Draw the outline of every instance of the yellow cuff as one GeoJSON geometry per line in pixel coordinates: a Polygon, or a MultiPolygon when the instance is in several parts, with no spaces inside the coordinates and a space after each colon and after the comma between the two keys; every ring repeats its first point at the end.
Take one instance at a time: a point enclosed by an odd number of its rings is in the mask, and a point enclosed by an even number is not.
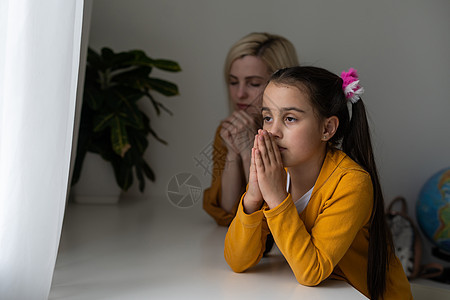
{"type": "Polygon", "coordinates": [[[261,210],[256,211],[250,214],[245,213],[242,202],[244,197],[246,193],[244,193],[241,198],[236,215],[236,218],[240,218],[239,219],[242,224],[243,225],[247,227],[253,227],[257,226],[262,222],[264,215],[263,211],[261,210]]]}
{"type": "Polygon", "coordinates": [[[279,205],[272,209],[269,209],[267,206],[264,210],[263,208],[263,212],[266,218],[269,218],[274,217],[280,214],[291,206],[295,206],[292,200],[291,194],[289,193],[285,199],[279,205]]]}

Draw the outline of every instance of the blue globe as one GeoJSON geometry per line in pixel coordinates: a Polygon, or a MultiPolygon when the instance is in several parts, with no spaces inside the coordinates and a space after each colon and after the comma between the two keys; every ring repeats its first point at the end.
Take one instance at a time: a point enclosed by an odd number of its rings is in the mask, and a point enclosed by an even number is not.
{"type": "Polygon", "coordinates": [[[424,185],[421,190],[416,207],[417,220],[420,227],[428,239],[433,243],[441,250],[447,253],[450,253],[450,168],[446,168],[433,175],[424,185]]]}

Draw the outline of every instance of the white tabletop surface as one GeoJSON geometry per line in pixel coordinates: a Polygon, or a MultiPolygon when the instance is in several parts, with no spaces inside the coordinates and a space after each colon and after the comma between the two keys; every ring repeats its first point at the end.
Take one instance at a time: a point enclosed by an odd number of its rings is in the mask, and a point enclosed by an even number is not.
{"type": "Polygon", "coordinates": [[[368,299],[349,285],[343,281],[328,280],[316,287],[308,287],[298,284],[285,259],[276,248],[256,266],[242,274],[234,273],[225,262],[223,255],[223,245],[226,228],[217,226],[213,220],[201,209],[201,202],[190,208],[181,209],[172,205],[166,198],[144,200],[124,199],[117,205],[87,205],[71,204],[67,206],[59,252],[50,293],[49,299],[243,299],[368,299]]]}

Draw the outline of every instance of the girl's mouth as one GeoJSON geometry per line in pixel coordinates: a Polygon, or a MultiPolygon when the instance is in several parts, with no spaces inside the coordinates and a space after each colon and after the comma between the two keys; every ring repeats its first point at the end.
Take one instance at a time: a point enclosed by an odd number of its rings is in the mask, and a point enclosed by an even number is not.
{"type": "Polygon", "coordinates": [[[288,148],[286,148],[279,146],[278,147],[279,151],[282,152],[286,150],[288,148]]]}

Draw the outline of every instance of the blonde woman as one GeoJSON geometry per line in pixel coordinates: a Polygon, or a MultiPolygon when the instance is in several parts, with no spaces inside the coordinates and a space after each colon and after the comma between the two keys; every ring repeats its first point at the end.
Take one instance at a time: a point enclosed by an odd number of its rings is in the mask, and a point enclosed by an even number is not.
{"type": "Polygon", "coordinates": [[[244,191],[247,184],[251,158],[251,150],[255,134],[261,127],[261,113],[260,109],[262,92],[266,83],[273,72],[281,68],[299,65],[295,49],[291,42],[282,36],[265,33],[251,33],[238,41],[230,48],[225,62],[224,73],[227,86],[231,114],[221,122],[216,131],[213,147],[213,173],[211,187],[204,191],[203,207],[216,221],[220,226],[228,226],[231,222],[235,215],[240,197],[244,191]]]}

